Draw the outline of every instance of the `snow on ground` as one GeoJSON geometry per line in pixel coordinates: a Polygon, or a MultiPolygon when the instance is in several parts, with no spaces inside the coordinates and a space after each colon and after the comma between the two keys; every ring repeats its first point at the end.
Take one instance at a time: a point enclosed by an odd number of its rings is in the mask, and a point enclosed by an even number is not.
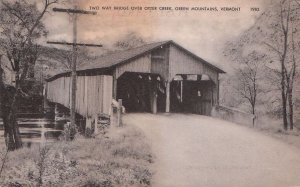
{"type": "Polygon", "coordinates": [[[300,150],[271,137],[255,131],[249,128],[240,126],[232,123],[204,116],[197,115],[175,114],[160,114],[156,115],[148,114],[126,114],[124,117],[124,123],[130,125],[134,125],[143,130],[151,143],[156,160],[153,166],[156,172],[153,179],[153,186],[158,187],[188,187],[193,186],[216,187],[279,187],[300,186],[300,150]]]}

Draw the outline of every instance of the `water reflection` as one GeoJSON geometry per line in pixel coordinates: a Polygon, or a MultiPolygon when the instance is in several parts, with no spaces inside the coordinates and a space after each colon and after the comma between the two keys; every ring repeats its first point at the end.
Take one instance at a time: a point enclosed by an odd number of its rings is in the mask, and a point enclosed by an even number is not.
{"type": "MultiPolygon", "coordinates": [[[[44,143],[47,142],[52,142],[58,140],[63,130],[66,123],[66,121],[65,120],[55,121],[54,119],[44,118],[19,118],[18,121],[18,125],[19,123],[21,137],[24,145],[29,147],[34,144],[38,144],[42,142],[44,143]]],[[[0,121],[0,137],[1,141],[4,141],[3,128],[3,122],[1,118],[0,121]]]]}

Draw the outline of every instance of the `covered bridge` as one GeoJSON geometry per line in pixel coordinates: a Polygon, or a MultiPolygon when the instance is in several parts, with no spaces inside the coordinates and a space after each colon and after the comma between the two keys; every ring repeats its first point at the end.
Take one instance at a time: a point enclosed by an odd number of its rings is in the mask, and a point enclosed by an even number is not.
{"type": "MultiPolygon", "coordinates": [[[[109,108],[113,98],[123,100],[123,105],[128,112],[170,112],[195,113],[205,115],[210,115],[213,106],[218,105],[219,97],[219,74],[225,71],[211,64],[172,41],[165,41],[148,44],[135,48],[123,51],[119,51],[96,59],[95,63],[83,63],[77,70],[77,94],[76,109],[78,113],[84,116],[90,116],[96,113],[109,113],[109,108]]],[[[69,108],[70,92],[70,72],[58,74],[47,80],[47,97],[50,101],[62,104],[69,108]]]]}

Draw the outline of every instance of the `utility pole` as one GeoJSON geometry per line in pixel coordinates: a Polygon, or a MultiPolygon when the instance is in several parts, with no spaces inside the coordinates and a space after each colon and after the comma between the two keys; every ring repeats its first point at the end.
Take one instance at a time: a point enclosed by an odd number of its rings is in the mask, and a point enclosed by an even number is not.
{"type": "Polygon", "coordinates": [[[72,71],[71,76],[71,105],[70,109],[71,117],[70,123],[71,121],[70,128],[70,133],[69,137],[71,140],[75,138],[74,137],[76,132],[76,126],[75,122],[76,118],[76,111],[75,113],[76,107],[76,74],[77,54],[77,46],[99,47],[102,47],[102,45],[90,44],[78,44],[77,41],[77,22],[78,14],[85,14],[96,15],[97,13],[98,12],[91,11],[79,10],[75,4],[74,9],[71,9],[53,8],[54,13],[55,12],[61,12],[65,13],[72,14],[73,22],[73,43],[61,42],[53,42],[49,41],[46,43],[50,44],[71,45],[72,45],[73,49],[72,56],[72,63],[71,67],[72,71]]]}

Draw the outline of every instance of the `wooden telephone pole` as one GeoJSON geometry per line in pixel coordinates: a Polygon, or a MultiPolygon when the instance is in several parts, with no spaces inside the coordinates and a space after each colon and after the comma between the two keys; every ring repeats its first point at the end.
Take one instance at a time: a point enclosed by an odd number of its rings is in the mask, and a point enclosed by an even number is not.
{"type": "Polygon", "coordinates": [[[74,6],[74,9],[71,9],[53,8],[54,13],[55,12],[61,12],[65,13],[72,14],[73,20],[73,43],[61,42],[53,42],[49,41],[46,43],[51,44],[69,45],[73,46],[72,61],[71,70],[72,68],[71,79],[71,105],[70,109],[71,117],[70,123],[71,121],[70,128],[70,137],[71,141],[74,137],[76,132],[76,123],[75,125],[76,114],[75,109],[76,111],[76,74],[77,54],[77,46],[99,47],[102,47],[102,45],[90,44],[83,44],[77,43],[77,20],[78,14],[87,14],[96,15],[97,13],[98,12],[81,10],[77,9],[77,6],[74,6]]]}

